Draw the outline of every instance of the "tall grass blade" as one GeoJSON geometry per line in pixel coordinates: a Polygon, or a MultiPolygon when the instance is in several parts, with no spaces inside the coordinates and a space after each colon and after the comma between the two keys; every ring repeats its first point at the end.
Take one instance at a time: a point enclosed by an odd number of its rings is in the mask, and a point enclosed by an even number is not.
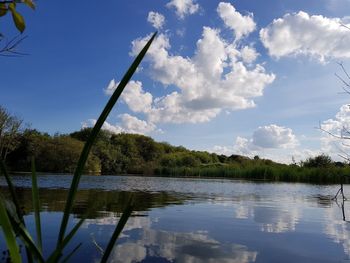
{"type": "Polygon", "coordinates": [[[0,171],[4,176],[6,180],[10,193],[13,204],[14,203],[16,210],[17,215],[19,219],[23,222],[24,222],[22,212],[19,203],[16,193],[15,188],[9,175],[6,168],[5,164],[3,160],[0,160],[0,171]]]}
{"type": "Polygon", "coordinates": [[[110,240],[106,248],[102,258],[100,262],[102,263],[106,263],[112,251],[116,241],[118,238],[123,229],[131,214],[133,209],[132,199],[131,198],[121,217],[110,240]]]}
{"type": "Polygon", "coordinates": [[[37,180],[34,157],[33,156],[31,161],[32,177],[32,196],[34,212],[36,229],[37,243],[39,250],[42,251],[42,238],[41,227],[40,210],[40,206],[39,193],[38,189],[37,180]]]}
{"type": "MultiPolygon", "coordinates": [[[[14,203],[16,211],[16,214],[19,219],[24,226],[25,226],[25,222],[23,217],[23,213],[20,207],[17,195],[16,196],[15,186],[14,186],[10,177],[7,171],[6,166],[3,160],[0,160],[0,174],[2,173],[5,177],[10,193],[13,204],[14,203]]],[[[32,263],[33,261],[30,251],[26,247],[26,252],[28,263],[32,263]]]]}
{"type": "Polygon", "coordinates": [[[70,214],[78,187],[81,176],[90,151],[93,144],[102,126],[113,107],[127,84],[136,70],[138,66],[142,60],[155,37],[157,32],[155,32],[145,46],[138,55],[126,73],[123,77],[115,91],[107,103],[91,132],[88,139],[85,144],[79,159],[72,181],[67,200],[65,208],[58,237],[57,246],[58,247],[62,241],[64,237],[70,214]]]}
{"type": "Polygon", "coordinates": [[[2,228],[8,249],[9,249],[11,260],[11,262],[18,263],[22,262],[21,261],[21,257],[19,252],[19,248],[16,241],[15,234],[12,228],[9,217],[8,217],[6,209],[2,197],[0,197],[0,224],[2,228]]]}
{"type": "Polygon", "coordinates": [[[47,263],[53,263],[58,261],[58,260],[62,255],[62,251],[74,236],[78,230],[85,220],[85,218],[83,218],[79,220],[79,221],[74,227],[63,240],[60,244],[61,245],[57,248],[56,249],[49,258],[48,257],[47,263]]]}
{"type": "Polygon", "coordinates": [[[81,247],[82,243],[79,243],[65,258],[60,262],[63,263],[69,262],[70,259],[77,250],[81,247]]]}
{"type": "Polygon", "coordinates": [[[29,233],[22,223],[15,222],[17,221],[9,215],[10,223],[11,221],[12,228],[14,231],[23,242],[25,245],[29,255],[32,256],[38,260],[38,262],[43,263],[44,261],[43,255],[36,245],[29,233]]]}

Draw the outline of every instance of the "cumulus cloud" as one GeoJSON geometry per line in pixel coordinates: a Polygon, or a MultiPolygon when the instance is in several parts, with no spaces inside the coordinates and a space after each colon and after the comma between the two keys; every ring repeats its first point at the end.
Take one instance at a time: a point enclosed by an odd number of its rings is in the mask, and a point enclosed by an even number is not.
{"type": "Polygon", "coordinates": [[[117,87],[119,83],[120,82],[116,82],[115,79],[112,79],[109,83],[107,87],[104,89],[104,93],[107,95],[112,95],[115,90],[117,87]]]}
{"type": "Polygon", "coordinates": [[[350,38],[349,30],[340,24],[346,24],[346,19],[334,18],[329,18],[319,15],[310,15],[307,13],[300,11],[300,12],[291,14],[289,13],[280,18],[276,19],[265,28],[261,29],[260,34],[260,38],[263,44],[268,50],[270,55],[279,58],[284,56],[297,55],[307,55],[318,58],[322,61],[328,58],[333,58],[337,59],[342,58],[350,58],[350,50],[349,46],[350,38]]]}
{"type": "MultiPolygon", "coordinates": [[[[114,125],[106,121],[103,125],[101,129],[106,130],[116,134],[124,132],[126,133],[143,134],[148,134],[155,131],[161,131],[156,129],[156,127],[153,123],[138,119],[138,118],[129,114],[123,114],[119,115],[121,122],[114,125]]],[[[83,128],[90,127],[94,126],[97,120],[93,119],[86,120],[88,121],[83,122],[82,126],[83,128]]]]}
{"type": "MultiPolygon", "coordinates": [[[[220,36],[220,30],[207,27],[203,27],[202,39],[197,40],[197,46],[194,57],[185,57],[178,55],[172,55],[169,51],[171,47],[169,37],[161,33],[155,40],[150,48],[146,59],[150,62],[150,70],[152,78],[166,86],[173,85],[178,89],[162,97],[153,99],[153,109],[147,112],[149,120],[155,123],[162,122],[182,123],[186,122],[195,123],[209,121],[220,113],[223,109],[232,110],[247,109],[255,106],[253,98],[261,96],[266,86],[274,81],[275,75],[267,73],[262,65],[258,64],[252,65],[258,54],[253,47],[238,48],[235,43],[230,43],[220,36]]],[[[131,55],[136,55],[144,45],[149,37],[133,40],[131,55]]]]}
{"type": "Polygon", "coordinates": [[[334,159],[339,159],[339,155],[347,158],[350,153],[350,147],[348,143],[346,143],[350,138],[350,109],[349,105],[343,105],[336,114],[334,118],[323,121],[320,125],[320,128],[325,131],[321,139],[322,145],[322,151],[327,153],[334,159]]]}
{"type": "Polygon", "coordinates": [[[291,129],[285,127],[279,126],[272,124],[273,125],[263,126],[258,128],[253,134],[252,138],[252,142],[255,146],[263,148],[293,148],[297,144],[297,140],[291,129]]]}
{"type": "Polygon", "coordinates": [[[258,127],[251,136],[245,137],[237,136],[232,146],[215,146],[208,151],[227,155],[236,154],[251,157],[257,155],[261,157],[283,163],[291,163],[293,159],[298,160],[303,160],[307,157],[314,156],[315,152],[304,149],[298,149],[299,141],[291,129],[286,127],[273,124],[270,125],[258,127]]]}
{"type": "Polygon", "coordinates": [[[256,26],[256,24],[253,19],[253,15],[251,14],[246,15],[248,16],[243,16],[243,15],[236,11],[235,7],[231,4],[230,3],[220,2],[217,8],[217,11],[219,15],[224,22],[227,27],[231,29],[235,32],[236,39],[240,39],[241,37],[249,34],[255,30],[256,26]]]}
{"type": "MultiPolygon", "coordinates": [[[[150,111],[152,102],[153,101],[153,97],[149,92],[145,92],[143,89],[142,84],[140,81],[133,81],[133,80],[128,83],[123,92],[121,96],[121,100],[126,103],[131,110],[135,112],[145,112],[143,113],[150,111]]],[[[112,79],[109,84],[104,90],[105,94],[108,95],[112,95],[115,90],[119,84],[119,82],[117,82],[113,79],[112,79]]]]}
{"type": "Polygon", "coordinates": [[[251,47],[247,46],[246,46],[242,48],[240,52],[242,54],[240,54],[242,58],[243,61],[249,64],[255,61],[259,55],[255,49],[251,47]]]}
{"type": "Polygon", "coordinates": [[[151,11],[148,13],[148,17],[147,20],[154,28],[158,29],[158,30],[162,28],[165,22],[165,17],[161,14],[157,12],[151,11]]]}
{"type": "Polygon", "coordinates": [[[190,15],[195,13],[198,12],[199,8],[199,4],[195,3],[195,1],[193,0],[171,0],[166,6],[169,8],[175,8],[176,15],[183,20],[186,15],[190,15]]]}
{"type": "MultiPolygon", "coordinates": [[[[157,130],[156,125],[162,123],[198,123],[210,121],[223,111],[228,112],[255,107],[255,98],[262,96],[265,88],[275,80],[275,74],[267,73],[263,65],[255,62],[259,54],[252,45],[246,45],[241,42],[241,38],[247,36],[255,27],[252,15],[242,16],[229,4],[221,3],[218,8],[225,23],[231,26],[236,32],[234,40],[228,40],[222,37],[220,29],[207,27],[203,27],[202,36],[198,39],[193,57],[174,55],[171,51],[170,37],[164,33],[159,34],[154,40],[148,51],[145,61],[148,65],[147,71],[153,80],[165,86],[172,86],[172,90],[160,97],[153,97],[151,93],[147,92],[140,81],[130,81],[122,94],[121,99],[129,108],[133,112],[138,113],[144,120],[139,119],[128,114],[119,115],[121,122],[116,125],[105,124],[105,128],[117,132],[149,133],[157,130]],[[229,15],[236,16],[247,24],[243,27],[234,24],[229,15]],[[232,14],[223,10],[225,6],[234,12],[232,14]]],[[[131,56],[136,56],[146,43],[150,36],[135,39],[132,43],[131,56]]],[[[179,1],[173,0],[167,6],[177,6],[182,10],[193,10],[187,6],[198,5],[191,1],[179,1]]],[[[113,78],[104,90],[106,95],[112,95],[119,83],[113,78]]],[[[183,14],[191,11],[182,11],[183,14]]]]}
{"type": "Polygon", "coordinates": [[[251,156],[259,154],[267,149],[294,149],[298,145],[298,141],[292,130],[292,129],[272,124],[267,126],[262,126],[255,130],[251,138],[247,138],[238,136],[235,141],[233,149],[235,153],[251,156]]]}

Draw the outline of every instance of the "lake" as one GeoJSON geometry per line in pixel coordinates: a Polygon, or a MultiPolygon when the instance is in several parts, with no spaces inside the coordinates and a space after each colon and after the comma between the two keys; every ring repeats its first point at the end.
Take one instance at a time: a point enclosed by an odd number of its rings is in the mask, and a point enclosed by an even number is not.
{"type": "MultiPolygon", "coordinates": [[[[338,185],[314,185],[295,183],[275,183],[220,179],[181,178],[128,176],[83,176],[69,225],[71,228],[83,215],[88,214],[88,218],[69,247],[71,250],[81,241],[82,245],[70,262],[97,262],[101,257],[99,247],[105,248],[123,208],[131,193],[134,196],[136,207],[112,253],[111,262],[241,262],[350,262],[350,223],[343,221],[342,204],[331,200],[338,189],[338,185]]],[[[40,175],[38,179],[40,190],[42,213],[44,253],[48,254],[55,244],[67,192],[72,177],[68,175],[40,175]]],[[[19,197],[26,213],[25,219],[31,232],[35,234],[31,199],[30,176],[14,176],[14,181],[18,188],[19,197]]],[[[350,200],[344,204],[345,218],[348,211],[350,220],[350,200]]],[[[5,181],[1,176],[0,181],[1,192],[6,193],[5,181]]],[[[5,250],[2,233],[0,239],[0,250],[5,250]]],[[[344,186],[345,194],[350,195],[350,186],[344,186]]],[[[0,262],[5,262],[6,258],[3,254],[0,262]]]]}

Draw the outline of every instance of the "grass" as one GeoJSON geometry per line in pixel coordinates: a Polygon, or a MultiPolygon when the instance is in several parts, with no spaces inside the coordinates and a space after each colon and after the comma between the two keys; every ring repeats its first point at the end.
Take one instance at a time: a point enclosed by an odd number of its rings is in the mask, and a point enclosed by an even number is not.
{"type": "Polygon", "coordinates": [[[179,177],[183,176],[196,177],[215,177],[239,179],[258,180],[274,181],[293,182],[313,183],[324,184],[350,183],[350,168],[348,167],[303,167],[288,165],[283,166],[265,165],[250,165],[245,167],[232,165],[215,165],[211,166],[188,167],[162,167],[155,169],[155,174],[163,176],[175,176],[179,177]]]}
{"type": "MultiPolygon", "coordinates": [[[[36,177],[34,160],[32,160],[32,193],[36,231],[36,243],[33,239],[26,228],[23,216],[18,200],[15,187],[11,180],[3,161],[0,161],[0,173],[5,176],[12,200],[6,200],[0,195],[0,222],[4,235],[7,247],[10,253],[11,261],[15,263],[20,263],[22,260],[19,250],[19,246],[16,237],[22,241],[26,248],[27,262],[46,262],[50,263],[61,262],[67,262],[71,257],[80,247],[81,243],[76,246],[73,250],[63,257],[63,250],[75,235],[83,223],[84,218],[79,221],[68,234],[66,234],[68,222],[83,171],[91,149],[102,126],[124,89],[139,65],[145,55],[156,35],[156,31],[137,56],[125,74],[100,115],[87,140],[82,151],[73,176],[61,223],[55,250],[45,259],[42,253],[42,244],[39,194],[36,177]]],[[[102,256],[101,262],[106,262],[119,236],[132,212],[133,206],[132,198],[130,199],[102,256]]]]}

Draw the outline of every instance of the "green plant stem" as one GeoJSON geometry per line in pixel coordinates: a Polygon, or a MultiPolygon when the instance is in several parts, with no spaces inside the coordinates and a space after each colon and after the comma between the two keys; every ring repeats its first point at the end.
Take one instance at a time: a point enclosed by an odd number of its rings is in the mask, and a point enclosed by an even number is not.
{"type": "Polygon", "coordinates": [[[2,198],[0,196],[0,219],[1,225],[4,235],[6,242],[8,250],[9,249],[11,260],[11,262],[17,263],[21,263],[21,258],[13,229],[12,229],[10,221],[2,198]]]}
{"type": "Polygon", "coordinates": [[[32,175],[32,196],[34,212],[36,228],[37,240],[38,247],[41,252],[42,250],[42,238],[41,227],[40,210],[40,206],[39,193],[38,189],[36,172],[35,165],[34,157],[33,156],[31,161],[32,175]]]}
{"type": "Polygon", "coordinates": [[[115,244],[115,243],[123,229],[132,212],[133,208],[133,203],[132,196],[129,201],[127,206],[123,212],[123,213],[119,221],[111,238],[105,250],[102,258],[100,262],[101,263],[106,263],[115,244]]]}
{"type": "Polygon", "coordinates": [[[157,32],[155,32],[145,46],[138,55],[120,82],[118,86],[106,105],[104,109],[98,119],[86,143],[85,144],[79,159],[72,181],[67,200],[65,207],[60,229],[58,237],[57,246],[58,248],[64,237],[70,214],[78,187],[83,171],[86,162],[90,151],[95,140],[102,126],[113,107],[127,84],[136,70],[146,53],[156,35],[157,32]]]}
{"type": "MultiPolygon", "coordinates": [[[[25,226],[25,222],[23,217],[23,213],[20,207],[17,195],[15,190],[15,186],[14,186],[10,177],[7,171],[6,166],[3,160],[0,160],[0,174],[2,173],[4,176],[8,186],[12,200],[13,204],[14,203],[16,210],[16,214],[20,221],[23,226],[25,226]]],[[[28,263],[32,263],[33,261],[32,256],[30,252],[28,247],[26,247],[26,252],[28,263]]]]}

